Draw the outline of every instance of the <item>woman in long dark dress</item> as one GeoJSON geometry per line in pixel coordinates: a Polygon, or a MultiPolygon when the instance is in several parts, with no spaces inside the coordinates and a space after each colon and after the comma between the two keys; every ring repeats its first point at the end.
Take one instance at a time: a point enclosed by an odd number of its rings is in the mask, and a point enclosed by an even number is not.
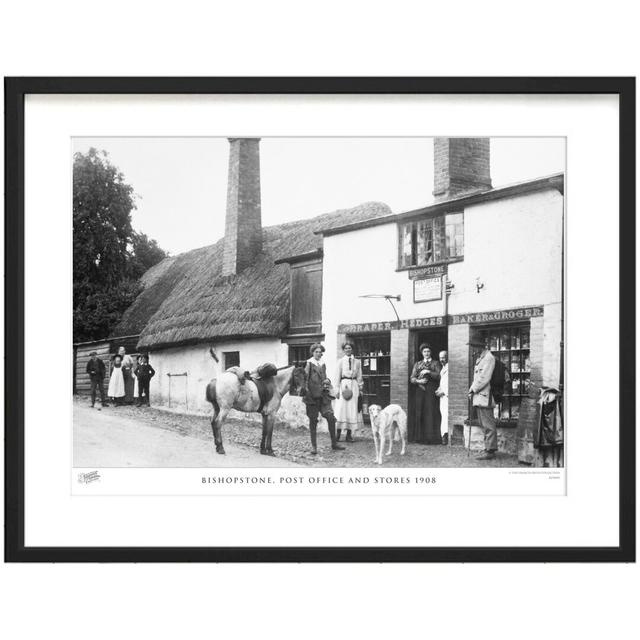
{"type": "Polygon", "coordinates": [[[122,365],[122,371],[124,379],[125,393],[124,404],[133,404],[134,400],[134,390],[135,382],[133,372],[133,359],[128,355],[126,353],[125,347],[121,346],[118,351],[118,355],[120,356],[122,365]]]}
{"type": "Polygon", "coordinates": [[[415,415],[413,441],[428,444],[441,444],[440,425],[441,418],[439,408],[439,402],[435,392],[439,385],[441,366],[439,362],[431,357],[431,349],[429,345],[421,344],[420,349],[423,359],[415,363],[411,375],[411,382],[415,387],[415,415]]]}

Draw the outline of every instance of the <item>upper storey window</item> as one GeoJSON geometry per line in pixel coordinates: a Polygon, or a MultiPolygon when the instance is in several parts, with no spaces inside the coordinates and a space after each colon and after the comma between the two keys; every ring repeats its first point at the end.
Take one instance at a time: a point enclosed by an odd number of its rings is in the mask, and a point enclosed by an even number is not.
{"type": "Polygon", "coordinates": [[[399,224],[399,264],[400,268],[414,267],[445,262],[462,258],[464,254],[464,214],[460,212],[399,224]]]}

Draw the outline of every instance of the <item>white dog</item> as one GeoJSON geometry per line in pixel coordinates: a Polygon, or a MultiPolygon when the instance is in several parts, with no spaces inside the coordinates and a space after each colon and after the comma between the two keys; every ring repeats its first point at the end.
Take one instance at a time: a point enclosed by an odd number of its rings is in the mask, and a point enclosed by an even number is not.
{"type": "Polygon", "coordinates": [[[399,433],[402,443],[402,447],[400,455],[404,455],[406,450],[407,430],[407,417],[405,412],[398,404],[390,404],[383,410],[379,405],[369,405],[369,413],[376,452],[376,460],[377,464],[382,464],[382,457],[386,439],[388,438],[389,442],[388,450],[385,455],[391,455],[394,437],[394,433],[399,433]]]}

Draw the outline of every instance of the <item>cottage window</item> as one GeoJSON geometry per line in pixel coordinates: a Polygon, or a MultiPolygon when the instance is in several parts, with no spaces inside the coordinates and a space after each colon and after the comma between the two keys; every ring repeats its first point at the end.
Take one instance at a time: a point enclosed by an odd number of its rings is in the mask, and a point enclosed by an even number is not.
{"type": "Polygon", "coordinates": [[[464,222],[463,213],[449,213],[444,215],[401,224],[399,228],[400,238],[400,268],[415,267],[461,259],[464,254],[464,222]]]}
{"type": "Polygon", "coordinates": [[[232,367],[236,366],[240,366],[240,355],[239,351],[233,351],[229,352],[223,352],[224,364],[224,369],[226,370],[232,367]]]}
{"type": "Polygon", "coordinates": [[[304,367],[310,355],[310,347],[314,344],[310,342],[305,344],[289,344],[289,365],[293,365],[299,367],[304,367]]]}

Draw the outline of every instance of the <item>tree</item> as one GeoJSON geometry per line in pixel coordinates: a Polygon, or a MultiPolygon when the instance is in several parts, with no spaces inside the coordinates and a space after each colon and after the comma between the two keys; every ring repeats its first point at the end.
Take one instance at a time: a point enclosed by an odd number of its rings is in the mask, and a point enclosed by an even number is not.
{"type": "Polygon", "coordinates": [[[148,238],[146,234],[142,233],[134,232],[132,239],[132,254],[130,262],[130,273],[131,277],[137,280],[150,268],[166,257],[167,253],[159,247],[156,240],[148,238]]]}
{"type": "Polygon", "coordinates": [[[134,188],[125,182],[124,176],[110,161],[107,153],[91,148],[86,154],[76,153],[74,157],[73,179],[73,316],[75,341],[85,341],[107,337],[124,312],[141,290],[139,279],[146,270],[168,255],[144,234],[134,231],[131,221],[131,212],[136,208],[134,188]]]}

